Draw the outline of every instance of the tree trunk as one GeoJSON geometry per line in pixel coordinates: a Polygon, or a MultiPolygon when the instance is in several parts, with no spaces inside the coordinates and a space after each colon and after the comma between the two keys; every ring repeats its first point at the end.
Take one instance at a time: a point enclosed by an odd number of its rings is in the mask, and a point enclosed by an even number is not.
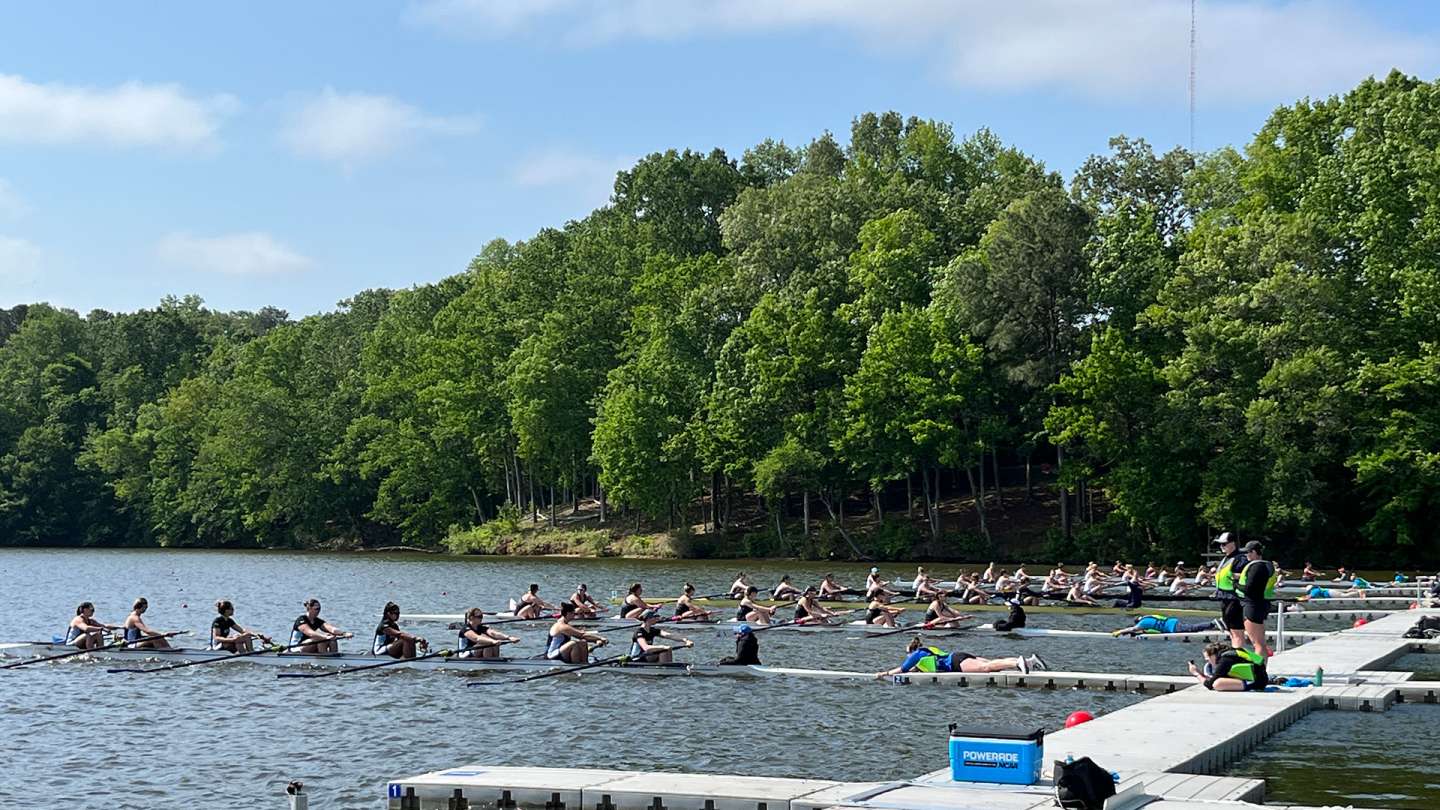
{"type": "Polygon", "coordinates": [[[881,502],[880,493],[878,489],[872,485],[871,492],[872,507],[876,517],[877,527],[883,525],[884,519],[883,507],[881,502]]]}
{"type": "Polygon", "coordinates": [[[714,528],[717,533],[722,529],[722,518],[720,509],[721,505],[722,487],[722,477],[718,470],[712,473],[712,513],[714,528]]]}
{"type": "Polygon", "coordinates": [[[911,471],[907,471],[906,480],[906,514],[907,520],[913,520],[913,486],[912,482],[913,474],[911,471]]]}
{"type": "MultiPolygon", "coordinates": [[[[1060,502],[1060,514],[1063,536],[1068,539],[1072,536],[1072,529],[1069,505],[1069,494],[1062,483],[1059,488],[1060,502]]],[[[1063,474],[1063,447],[1057,446],[1057,474],[1063,474]]]]}
{"type": "Polygon", "coordinates": [[[810,526],[810,502],[808,489],[802,491],[802,517],[803,523],[802,536],[808,538],[810,526]]]}
{"type": "Polygon", "coordinates": [[[476,513],[477,525],[483,525],[485,521],[484,514],[478,494],[473,486],[466,486],[472,497],[472,501],[476,513]]]}
{"type": "Polygon", "coordinates": [[[1025,498],[1027,503],[1033,501],[1032,468],[1032,454],[1027,452],[1025,459],[1025,498]]]}
{"type": "MultiPolygon", "coordinates": [[[[985,507],[981,499],[977,498],[974,501],[981,535],[989,542],[990,536],[987,524],[985,507]]],[[[973,491],[976,485],[975,475],[968,466],[965,468],[967,477],[973,491]]],[[[983,456],[980,462],[980,467],[983,475],[984,463],[983,456]]]]}
{"type": "Polygon", "coordinates": [[[822,489],[820,494],[822,503],[836,525],[842,537],[852,550],[857,559],[864,560],[870,559],[867,555],[863,554],[853,541],[844,526],[844,498],[842,494],[839,499],[839,511],[838,515],[822,489]]]}
{"type": "Polygon", "coordinates": [[[533,473],[527,469],[526,479],[528,480],[529,490],[530,511],[532,511],[532,525],[537,524],[539,519],[538,511],[539,505],[536,497],[535,484],[533,473]]]}
{"type": "Polygon", "coordinates": [[[607,502],[605,490],[599,483],[597,476],[596,486],[599,498],[599,524],[604,526],[607,521],[607,502]]]}
{"type": "Polygon", "coordinates": [[[922,482],[926,507],[927,525],[932,540],[937,539],[935,517],[937,509],[931,496],[931,484],[928,470],[922,469],[922,482]]]}
{"type": "Polygon", "coordinates": [[[513,503],[515,499],[512,494],[512,482],[510,466],[508,458],[502,457],[502,464],[504,471],[504,477],[506,492],[506,501],[513,503]]]}
{"type": "Polygon", "coordinates": [[[549,488],[549,496],[548,525],[553,529],[556,525],[556,493],[554,485],[552,483],[549,488]]]}
{"type": "Polygon", "coordinates": [[[933,534],[936,539],[938,539],[943,529],[941,509],[942,498],[941,491],[941,467],[937,464],[935,471],[934,498],[934,525],[933,534]]]}
{"type": "Polygon", "coordinates": [[[994,450],[991,455],[994,486],[998,505],[1002,513],[1005,511],[1005,506],[1002,485],[1001,487],[1000,473],[998,465],[998,450],[994,450]]]}
{"type": "Polygon", "coordinates": [[[777,537],[783,552],[784,538],[781,525],[780,509],[776,509],[771,511],[774,516],[775,526],[777,533],[777,537]]]}
{"type": "MultiPolygon", "coordinates": [[[[978,499],[983,505],[988,496],[988,491],[986,486],[985,465],[985,453],[982,444],[981,454],[979,462],[979,490],[978,499]]],[[[967,465],[966,471],[972,493],[976,492],[976,483],[967,465]]]]}

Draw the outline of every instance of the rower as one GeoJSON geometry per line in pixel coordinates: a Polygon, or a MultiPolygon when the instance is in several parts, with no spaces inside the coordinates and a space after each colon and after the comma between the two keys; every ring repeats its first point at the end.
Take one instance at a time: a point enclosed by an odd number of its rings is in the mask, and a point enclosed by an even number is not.
{"type": "Polygon", "coordinates": [[[77,606],[75,614],[67,626],[64,644],[74,646],[80,649],[92,649],[103,645],[103,634],[107,631],[122,630],[121,626],[107,624],[94,619],[94,604],[86,600],[77,606]]]}
{"type": "Polygon", "coordinates": [[[1252,540],[1243,547],[1247,560],[1237,579],[1242,608],[1245,634],[1248,638],[1252,649],[1263,662],[1268,653],[1265,637],[1265,623],[1272,609],[1277,575],[1274,565],[1262,558],[1262,545],[1257,541],[1252,540]]]}
{"type": "Polygon", "coordinates": [[[1082,592],[1082,582],[1076,581],[1071,586],[1065,597],[1065,601],[1071,604],[1080,605],[1098,606],[1100,604],[1096,600],[1082,592]]]}
{"type": "Polygon", "coordinates": [[[604,608],[589,594],[585,583],[579,583],[569,600],[576,608],[577,617],[588,618],[593,618],[599,613],[604,612],[604,608]]]}
{"type": "Polygon", "coordinates": [[[872,567],[867,575],[865,590],[865,598],[873,598],[877,591],[884,591],[891,596],[897,595],[895,591],[888,589],[889,582],[880,577],[878,567],[872,567]]]}
{"type": "Polygon", "coordinates": [[[889,606],[889,598],[885,591],[878,591],[868,604],[865,620],[865,624],[890,627],[896,627],[896,617],[904,612],[904,608],[889,606]]]}
{"type": "Polygon", "coordinates": [[[944,593],[936,595],[930,603],[924,617],[924,622],[927,626],[940,628],[949,627],[955,627],[959,621],[974,618],[969,615],[961,615],[950,607],[946,602],[944,593]]]}
{"type": "Polygon", "coordinates": [[[742,571],[737,577],[730,587],[728,593],[729,598],[741,598],[751,586],[747,573],[742,571]]]}
{"type": "Polygon", "coordinates": [[[417,654],[417,647],[422,650],[428,650],[428,642],[423,638],[401,630],[398,621],[401,614],[398,604],[387,601],[382,610],[382,618],[376,628],[372,644],[372,654],[406,659],[415,658],[417,654]]]}
{"type": "Polygon", "coordinates": [[[836,581],[833,574],[827,573],[822,580],[819,587],[819,598],[823,600],[835,599],[845,594],[848,589],[836,581]]]}
{"type": "Polygon", "coordinates": [[[957,580],[957,589],[961,591],[960,601],[965,604],[986,604],[990,597],[980,586],[975,575],[962,573],[957,580]]]}
{"type": "Polygon", "coordinates": [[[907,644],[907,656],[900,666],[876,673],[875,678],[879,680],[910,672],[937,673],[949,672],[988,673],[1012,670],[1017,670],[1023,673],[1048,669],[1048,665],[1037,655],[992,659],[983,658],[964,652],[948,652],[935,647],[926,646],[918,634],[907,644]]]}
{"type": "Polygon", "coordinates": [[[1236,578],[1245,563],[1245,555],[1238,551],[1235,535],[1227,530],[1216,537],[1214,542],[1220,545],[1223,556],[1218,563],[1215,580],[1215,587],[1221,603],[1221,622],[1229,636],[1232,648],[1244,648],[1244,618],[1236,578]]]}
{"type": "Polygon", "coordinates": [[[522,619],[534,619],[541,618],[543,612],[556,610],[555,606],[546,602],[538,596],[539,585],[531,582],[527,591],[514,606],[513,610],[515,618],[522,619]]]}
{"type": "Polygon", "coordinates": [[[796,603],[793,620],[797,623],[803,623],[817,620],[822,622],[839,614],[821,605],[818,600],[818,590],[813,586],[808,586],[796,603]]]}
{"type": "Polygon", "coordinates": [[[1246,650],[1238,650],[1221,643],[1211,643],[1204,648],[1204,657],[1207,663],[1208,674],[1197,667],[1192,660],[1189,664],[1189,672],[1201,684],[1213,691],[1235,692],[1246,691],[1262,691],[1270,684],[1263,655],[1259,656],[1246,650]]]}
{"type": "Polygon", "coordinates": [[[783,575],[777,584],[772,590],[772,598],[778,601],[788,601],[796,599],[801,593],[800,589],[791,583],[791,579],[789,575],[783,575]]]}
{"type": "Polygon", "coordinates": [[[465,620],[458,634],[457,643],[458,657],[477,659],[499,659],[500,643],[517,643],[520,639],[501,632],[484,624],[484,613],[479,607],[473,607],[465,613],[465,620]]]}
{"type": "Polygon", "coordinates": [[[1063,570],[1057,567],[1048,574],[1041,586],[1041,596],[1053,599],[1062,597],[1068,589],[1067,577],[1063,570]]]}
{"type": "Polygon", "coordinates": [[[666,638],[680,642],[683,646],[689,648],[694,646],[693,641],[655,626],[659,620],[659,609],[651,608],[639,615],[643,625],[633,633],[630,659],[643,662],[667,664],[673,661],[673,646],[654,644],[656,638],[666,638]]]}
{"type": "Polygon", "coordinates": [[[754,631],[748,624],[740,624],[734,631],[736,643],[736,654],[721,659],[718,663],[722,666],[757,665],[761,663],[758,657],[758,640],[754,631]]]}
{"type": "Polygon", "coordinates": [[[746,591],[737,608],[736,621],[765,625],[769,624],[772,617],[778,608],[759,605],[755,600],[759,590],[752,584],[746,591]]]}
{"type": "Polygon", "coordinates": [[[694,603],[695,588],[692,583],[686,582],[683,588],[681,596],[675,601],[673,620],[678,622],[691,621],[708,621],[712,611],[701,608],[694,603]]]}
{"type": "Polygon", "coordinates": [[[1183,623],[1178,619],[1159,614],[1137,617],[1133,625],[1112,631],[1112,636],[1123,637],[1142,635],[1209,632],[1218,630],[1224,631],[1225,627],[1221,618],[1203,622],[1183,623]]]}
{"type": "Polygon", "coordinates": [[[997,578],[995,582],[992,598],[996,598],[1004,600],[1008,600],[1014,597],[1018,590],[1018,582],[1008,574],[1002,573],[997,578]]]}
{"type": "Polygon", "coordinates": [[[274,643],[270,637],[256,631],[249,630],[239,625],[233,618],[234,609],[230,599],[220,599],[215,604],[217,615],[212,622],[210,633],[210,649],[227,651],[236,653],[253,651],[253,640],[257,638],[268,644],[274,643]]]}
{"type": "Polygon", "coordinates": [[[1341,566],[1337,569],[1337,573],[1332,582],[1349,582],[1351,579],[1351,574],[1345,566],[1341,566]]]}
{"type": "Polygon", "coordinates": [[[332,624],[320,617],[321,602],[312,598],[304,603],[305,612],[298,617],[293,624],[288,646],[303,653],[338,653],[338,640],[342,638],[350,638],[354,635],[332,624]]]}
{"type": "Polygon", "coordinates": [[[1324,573],[1314,568],[1310,562],[1306,561],[1301,572],[1300,579],[1307,582],[1314,582],[1324,577],[1324,573]]]}
{"type": "Polygon", "coordinates": [[[995,582],[997,579],[996,563],[992,561],[981,575],[980,579],[982,583],[990,584],[995,582]]]}
{"type": "Polygon", "coordinates": [[[604,636],[579,629],[570,623],[574,616],[575,610],[574,606],[567,602],[560,605],[560,616],[550,628],[545,656],[548,659],[573,664],[587,664],[592,642],[597,647],[606,645],[608,641],[604,636]]]}
{"type": "Polygon", "coordinates": [[[640,614],[654,606],[646,602],[643,598],[643,585],[637,581],[630,586],[620,608],[619,615],[621,619],[638,619],[640,614]]]}
{"type": "Polygon", "coordinates": [[[141,597],[136,599],[132,606],[132,610],[124,622],[124,637],[128,645],[138,648],[149,649],[167,649],[171,646],[166,639],[156,637],[164,634],[160,631],[150,629],[143,619],[143,615],[148,609],[148,600],[141,597]]]}

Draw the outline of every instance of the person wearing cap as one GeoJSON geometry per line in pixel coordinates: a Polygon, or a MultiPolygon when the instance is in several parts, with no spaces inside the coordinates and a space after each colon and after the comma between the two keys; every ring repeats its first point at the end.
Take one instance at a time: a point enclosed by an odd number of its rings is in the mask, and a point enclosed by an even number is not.
{"type": "Polygon", "coordinates": [[[673,646],[655,643],[657,638],[671,639],[688,648],[693,646],[693,641],[657,627],[660,615],[658,608],[650,608],[640,614],[641,626],[634,632],[629,656],[632,661],[667,664],[673,661],[673,646]]]}
{"type": "Polygon", "coordinates": [[[797,601],[794,613],[794,621],[798,623],[821,622],[840,614],[821,605],[818,600],[818,590],[813,586],[808,586],[797,601]]]}
{"type": "Polygon", "coordinates": [[[1223,555],[1218,564],[1215,580],[1215,588],[1220,601],[1221,621],[1230,638],[1231,646],[1236,649],[1243,649],[1245,637],[1244,615],[1239,596],[1237,578],[1246,563],[1245,555],[1237,549],[1237,542],[1234,533],[1226,531],[1219,534],[1215,539],[1215,543],[1220,546],[1223,555]]]}
{"type": "Polygon", "coordinates": [[[723,666],[760,665],[758,654],[759,646],[757,636],[749,624],[740,624],[734,631],[736,642],[736,655],[723,658],[717,663],[723,666]]]}
{"type": "Polygon", "coordinates": [[[866,598],[874,598],[875,594],[880,591],[884,591],[887,595],[892,596],[897,595],[897,592],[888,588],[889,582],[880,577],[878,567],[872,567],[867,576],[865,589],[865,594],[866,598]]]}
{"type": "Polygon", "coordinates": [[[599,604],[589,593],[585,583],[579,583],[569,600],[575,606],[577,618],[592,618],[605,610],[599,604]]]}
{"type": "Polygon", "coordinates": [[[1271,611],[1278,574],[1274,565],[1263,558],[1263,548],[1259,542],[1253,540],[1246,543],[1242,549],[1245,553],[1247,561],[1237,577],[1238,591],[1241,602],[1245,635],[1249,640],[1251,649],[1262,658],[1267,655],[1265,636],[1265,623],[1271,611]]]}

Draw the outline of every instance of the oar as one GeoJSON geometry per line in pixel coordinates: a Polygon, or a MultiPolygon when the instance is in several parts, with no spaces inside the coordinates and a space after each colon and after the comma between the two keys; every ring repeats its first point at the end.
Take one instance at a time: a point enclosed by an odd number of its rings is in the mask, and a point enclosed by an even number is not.
{"type": "MultiPolygon", "coordinates": [[[[904,626],[885,632],[870,634],[866,636],[856,638],[879,638],[909,632],[917,632],[929,629],[934,629],[934,625],[974,618],[965,614],[964,616],[952,617],[934,620],[920,624],[904,626]]],[[[961,628],[946,627],[940,629],[959,629],[961,628]]]]}
{"type": "Polygon", "coordinates": [[[613,664],[622,664],[632,659],[626,654],[581,665],[549,671],[517,679],[502,681],[473,681],[466,684],[468,687],[505,685],[521,683],[573,673],[613,664]]]}
{"type": "Polygon", "coordinates": [[[283,672],[277,673],[277,678],[304,678],[309,679],[336,676],[347,673],[377,669],[404,663],[454,655],[455,651],[448,649],[444,649],[411,658],[394,659],[372,664],[328,670],[321,672],[283,672]]]}
{"type": "Polygon", "coordinates": [[[248,652],[238,653],[223,657],[182,662],[156,667],[143,668],[139,667],[107,669],[107,673],[148,673],[166,671],[205,664],[221,663],[247,657],[270,653],[280,654],[314,642],[308,639],[297,644],[286,646],[267,645],[248,652]]]}
{"type": "MultiPolygon", "coordinates": [[[[688,620],[673,616],[659,619],[656,624],[691,625],[714,624],[692,619],[688,620]]],[[[593,632],[600,634],[634,629],[642,625],[642,620],[626,620],[634,623],[598,629],[593,632]]],[[[703,611],[707,616],[719,611],[703,611]]]]}
{"type": "Polygon", "coordinates": [[[67,653],[35,659],[28,659],[23,661],[2,665],[0,669],[9,669],[16,668],[31,664],[64,659],[98,651],[122,647],[129,644],[135,644],[147,641],[187,634],[191,631],[175,631],[144,637],[131,641],[121,639],[98,647],[87,649],[80,649],[67,653]]]}

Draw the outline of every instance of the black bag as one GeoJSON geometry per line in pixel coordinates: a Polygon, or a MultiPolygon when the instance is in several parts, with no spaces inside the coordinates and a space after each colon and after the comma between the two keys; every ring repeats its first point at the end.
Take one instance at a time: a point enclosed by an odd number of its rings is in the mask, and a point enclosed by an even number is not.
{"type": "Polygon", "coordinates": [[[1413,639],[1436,638],[1435,634],[1440,632],[1440,617],[1427,616],[1416,622],[1418,623],[1404,634],[1403,638],[1413,639]]]}
{"type": "Polygon", "coordinates": [[[1058,806],[1067,810],[1103,810],[1105,800],[1115,795],[1116,791],[1114,780],[1110,773],[1086,756],[1068,763],[1056,761],[1054,768],[1055,798],[1058,806]]]}

